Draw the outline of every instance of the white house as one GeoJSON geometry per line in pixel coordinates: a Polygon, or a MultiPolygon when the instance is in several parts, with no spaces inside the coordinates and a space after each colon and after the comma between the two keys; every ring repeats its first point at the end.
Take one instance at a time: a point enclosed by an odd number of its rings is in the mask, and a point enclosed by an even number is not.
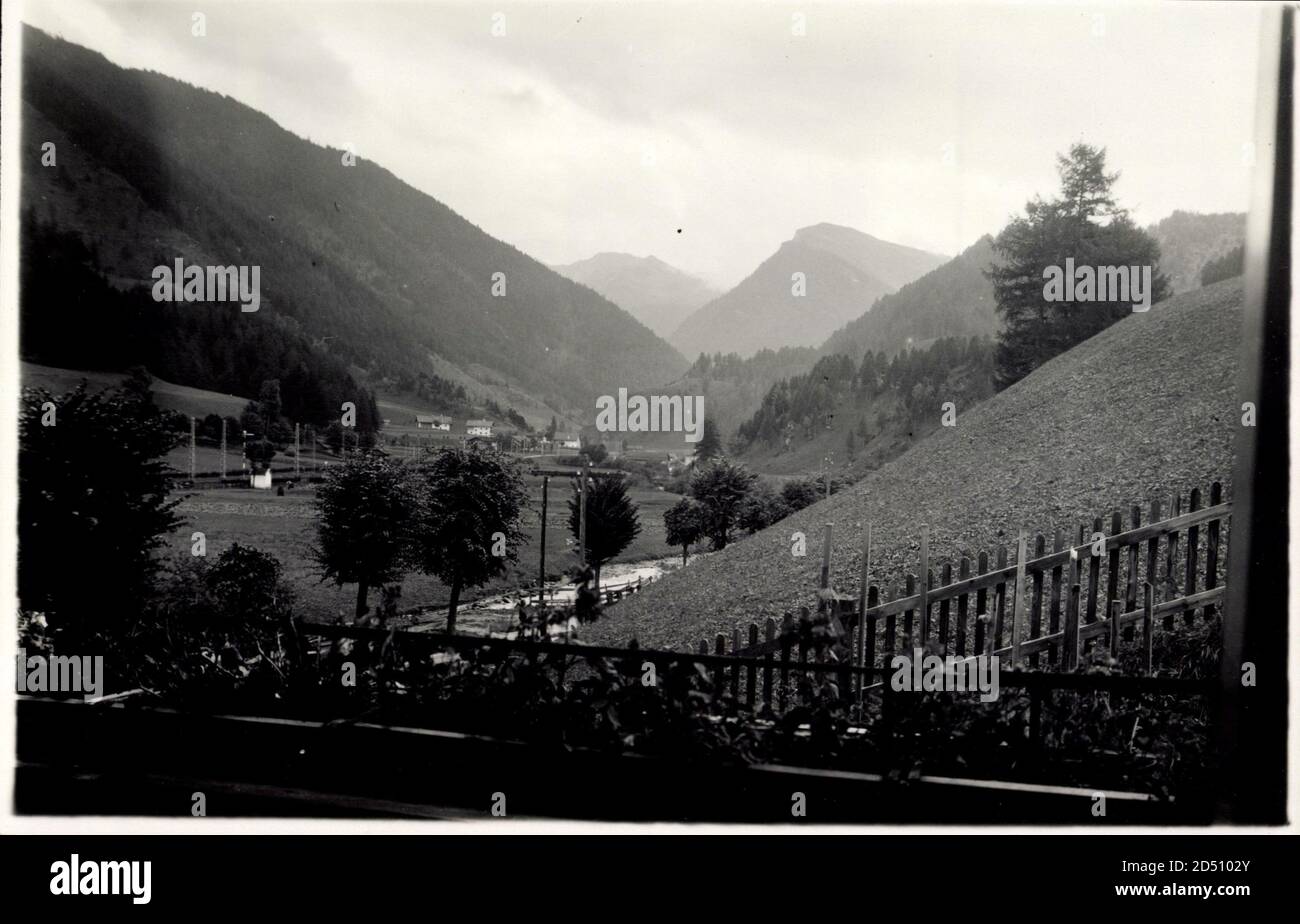
{"type": "Polygon", "coordinates": [[[272,474],[269,467],[263,472],[258,472],[254,471],[250,476],[250,487],[257,489],[268,489],[272,487],[272,474]]]}
{"type": "Polygon", "coordinates": [[[450,431],[451,427],[451,420],[445,417],[432,415],[417,415],[417,428],[444,431],[450,431]]]}
{"type": "Polygon", "coordinates": [[[471,436],[492,437],[493,422],[489,420],[478,420],[472,419],[467,421],[466,428],[466,432],[467,436],[471,436]]]}
{"type": "Polygon", "coordinates": [[[581,441],[577,434],[563,434],[557,433],[555,437],[556,448],[577,450],[581,448],[581,441]]]}

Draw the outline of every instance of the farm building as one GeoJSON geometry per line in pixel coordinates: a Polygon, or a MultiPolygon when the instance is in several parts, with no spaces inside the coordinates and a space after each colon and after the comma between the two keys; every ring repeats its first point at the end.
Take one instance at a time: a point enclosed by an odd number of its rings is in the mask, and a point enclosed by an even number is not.
{"type": "Polygon", "coordinates": [[[577,434],[565,433],[567,434],[557,434],[555,438],[555,444],[557,448],[564,449],[572,449],[576,450],[581,448],[581,441],[577,434]]]}
{"type": "Polygon", "coordinates": [[[493,422],[490,420],[476,419],[467,420],[466,429],[467,436],[491,437],[493,434],[493,422]]]}
{"type": "Polygon", "coordinates": [[[431,415],[416,415],[417,429],[428,429],[442,431],[450,431],[451,427],[451,419],[446,417],[431,415]]]}

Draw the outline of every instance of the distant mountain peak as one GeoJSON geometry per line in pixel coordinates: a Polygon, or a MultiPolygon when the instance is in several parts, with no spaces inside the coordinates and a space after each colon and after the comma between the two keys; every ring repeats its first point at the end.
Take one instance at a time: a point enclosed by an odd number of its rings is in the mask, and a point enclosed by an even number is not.
{"type": "Polygon", "coordinates": [[[778,349],[784,346],[815,346],[841,326],[865,313],[877,299],[943,264],[948,258],[882,240],[846,226],[825,222],[801,228],[737,286],[684,321],[669,340],[687,355],[737,352],[745,357],[765,348],[778,349]],[[795,274],[802,274],[806,290],[800,296],[791,289],[795,274]]]}
{"type": "Polygon", "coordinates": [[[587,286],[622,308],[661,337],[667,337],[688,315],[718,295],[718,291],[702,280],[651,255],[643,257],[617,251],[602,251],[587,259],[568,264],[551,266],[555,271],[572,280],[587,286]]]}

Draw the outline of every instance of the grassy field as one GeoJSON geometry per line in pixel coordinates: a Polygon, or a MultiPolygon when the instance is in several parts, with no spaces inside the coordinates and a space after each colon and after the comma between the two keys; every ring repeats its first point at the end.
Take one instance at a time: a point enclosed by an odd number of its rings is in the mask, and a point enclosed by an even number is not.
{"type": "MultiPolygon", "coordinates": [[[[318,621],[354,612],[356,585],[339,586],[322,582],[311,552],[316,536],[314,489],[306,487],[293,489],[281,497],[273,491],[248,489],[211,489],[188,492],[177,512],[187,521],[170,536],[170,549],[178,554],[189,555],[193,530],[205,533],[209,559],[236,542],[273,554],[284,565],[285,575],[298,596],[298,614],[318,621]]],[[[631,495],[639,510],[642,533],[616,561],[625,562],[680,554],[664,543],[662,512],[678,500],[678,495],[640,486],[632,488],[631,495]]],[[[470,598],[516,589],[521,580],[536,581],[540,532],[541,479],[528,477],[527,481],[533,501],[532,509],[525,513],[524,522],[530,541],[519,553],[520,560],[507,576],[482,589],[468,593],[470,598]]],[[[576,564],[576,555],[566,542],[569,487],[559,479],[551,479],[547,519],[547,573],[553,576],[576,564]]],[[[434,578],[412,573],[402,583],[401,608],[408,609],[421,605],[446,605],[448,589],[434,578]]],[[[377,590],[371,596],[372,606],[380,601],[377,590]]]]}
{"type": "MultiPolygon", "coordinates": [[[[191,416],[202,417],[210,413],[238,417],[249,400],[233,395],[178,385],[156,378],[153,383],[154,399],[159,406],[191,416]]],[[[71,391],[84,377],[92,390],[119,386],[125,377],[123,373],[71,370],[23,362],[20,367],[23,387],[40,387],[55,393],[71,391]]]]}

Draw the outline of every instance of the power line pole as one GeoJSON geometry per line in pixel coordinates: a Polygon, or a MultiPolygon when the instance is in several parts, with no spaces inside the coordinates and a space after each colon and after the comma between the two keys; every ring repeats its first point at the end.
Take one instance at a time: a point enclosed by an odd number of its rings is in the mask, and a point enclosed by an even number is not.
{"type": "Polygon", "coordinates": [[[300,431],[300,424],[295,421],[295,477],[297,478],[300,474],[300,458],[301,454],[300,431]]]}
{"type": "Polygon", "coordinates": [[[192,416],[190,418],[190,482],[196,481],[196,418],[192,416]]]}
{"type": "Polygon", "coordinates": [[[586,568],[586,508],[588,473],[590,466],[590,459],[586,459],[581,473],[580,490],[580,518],[579,541],[579,552],[580,566],[586,568]]]}
{"type": "Polygon", "coordinates": [[[227,477],[228,473],[227,466],[227,422],[224,414],[221,418],[221,464],[222,476],[223,482],[227,477]]]}
{"type": "Polygon", "coordinates": [[[549,476],[543,476],[543,485],[541,513],[539,576],[539,607],[544,606],[545,592],[545,572],[547,513],[549,476]]]}

